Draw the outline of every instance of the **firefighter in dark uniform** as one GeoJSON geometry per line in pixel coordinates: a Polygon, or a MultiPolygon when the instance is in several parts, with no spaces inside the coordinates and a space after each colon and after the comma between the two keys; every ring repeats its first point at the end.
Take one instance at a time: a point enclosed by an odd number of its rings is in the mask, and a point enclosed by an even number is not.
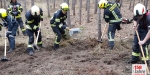
{"type": "MultiPolygon", "coordinates": [[[[15,18],[20,26],[22,32],[24,36],[28,35],[26,34],[26,30],[23,24],[22,18],[21,17],[21,13],[23,10],[23,9],[20,3],[19,3],[15,0],[11,0],[9,5],[8,6],[7,10],[9,13],[9,15],[10,13],[12,17],[15,18]]],[[[18,32],[19,32],[19,31],[18,30],[18,32]]]]}
{"type": "MultiPolygon", "coordinates": [[[[140,41],[138,45],[138,37],[135,33],[134,37],[133,46],[132,56],[131,60],[128,61],[128,63],[132,63],[132,64],[136,63],[140,60],[139,57],[141,53],[141,52],[139,44],[142,46],[145,56],[147,62],[148,64],[149,57],[148,50],[149,40],[148,36],[149,38],[150,26],[150,13],[149,15],[144,5],[140,3],[139,3],[135,5],[134,8],[134,16],[133,21],[134,25],[133,27],[135,31],[136,29],[139,34],[140,40],[144,40],[142,41],[140,41]]],[[[143,63],[144,63],[144,59],[143,57],[141,58],[143,63]]]]}
{"type": "Polygon", "coordinates": [[[15,40],[16,32],[18,28],[18,25],[15,19],[14,19],[9,15],[8,14],[6,10],[2,8],[0,10],[0,18],[1,18],[3,22],[2,25],[8,29],[7,33],[6,34],[6,35],[8,39],[10,48],[8,52],[11,52],[15,50],[15,40]]]}
{"type": "Polygon", "coordinates": [[[110,50],[112,50],[114,46],[114,41],[115,33],[116,29],[119,30],[121,29],[120,25],[122,17],[121,13],[120,12],[118,4],[110,2],[109,2],[106,0],[100,0],[98,6],[100,7],[98,8],[104,9],[104,18],[107,23],[109,23],[108,33],[109,45],[110,50]]]}
{"type": "MultiPolygon", "coordinates": [[[[30,54],[28,55],[33,55],[34,53],[34,49],[33,51],[34,45],[33,46],[34,40],[34,32],[35,34],[36,38],[39,30],[40,22],[41,21],[43,21],[43,13],[42,9],[35,5],[31,7],[31,11],[30,9],[25,15],[26,19],[26,27],[27,33],[29,37],[28,45],[27,52],[30,54]]],[[[42,44],[42,40],[41,31],[40,31],[37,44],[38,46],[39,47],[44,48],[42,44]]]]}
{"type": "Polygon", "coordinates": [[[67,3],[63,3],[59,6],[61,6],[61,9],[57,10],[54,14],[50,21],[51,27],[53,30],[53,31],[56,35],[56,37],[54,45],[54,50],[58,49],[59,48],[59,44],[62,37],[63,36],[64,38],[66,34],[66,30],[70,30],[69,29],[66,25],[67,12],[69,9],[69,7],[67,3]]]}

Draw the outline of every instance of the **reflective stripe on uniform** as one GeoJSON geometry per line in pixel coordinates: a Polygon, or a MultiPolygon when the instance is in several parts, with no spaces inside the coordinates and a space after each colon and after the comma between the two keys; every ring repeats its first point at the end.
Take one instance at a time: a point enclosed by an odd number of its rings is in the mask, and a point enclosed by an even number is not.
{"type": "Polygon", "coordinates": [[[56,27],[56,25],[52,24],[51,23],[51,27],[56,27]]]}
{"type": "Polygon", "coordinates": [[[27,21],[27,23],[31,23],[35,20],[30,20],[32,21],[27,21]]]}
{"type": "Polygon", "coordinates": [[[33,47],[33,45],[32,44],[28,44],[28,47],[33,47]]]}
{"type": "Polygon", "coordinates": [[[36,30],[38,26],[34,25],[33,29],[36,30]]]}
{"type": "Polygon", "coordinates": [[[117,5],[115,2],[114,6],[113,4],[109,10],[112,11],[114,10],[117,5]]]}
{"type": "Polygon", "coordinates": [[[132,52],[132,55],[135,56],[140,56],[140,53],[138,53],[132,52]]]}
{"type": "Polygon", "coordinates": [[[38,45],[43,43],[41,42],[43,41],[37,43],[38,45]]]}
{"type": "Polygon", "coordinates": [[[57,37],[59,36],[56,36],[55,43],[55,44],[59,44],[59,42],[57,42],[57,37]]]}
{"type": "Polygon", "coordinates": [[[55,21],[56,22],[60,22],[60,19],[56,18],[55,21]]]}
{"type": "Polygon", "coordinates": [[[109,41],[114,41],[114,39],[112,39],[111,32],[109,32],[109,41]]]}
{"type": "Polygon", "coordinates": [[[107,15],[103,16],[106,18],[109,18],[109,16],[107,15]]]}
{"type": "Polygon", "coordinates": [[[10,35],[8,36],[14,38],[14,36],[12,35],[10,35]]]}
{"type": "Polygon", "coordinates": [[[27,29],[23,28],[22,27],[21,31],[25,31],[27,29]]]}
{"type": "Polygon", "coordinates": [[[28,29],[32,30],[32,28],[28,25],[26,25],[26,29],[28,29]]]}
{"type": "Polygon", "coordinates": [[[120,22],[121,20],[122,19],[119,19],[115,20],[110,20],[109,22],[111,23],[116,22],[120,22]]]}
{"type": "Polygon", "coordinates": [[[149,55],[148,51],[148,47],[147,44],[145,48],[146,52],[145,59],[144,58],[145,57],[141,57],[143,61],[144,60],[147,59],[145,60],[149,60],[149,56],[147,55],[149,55]]]}
{"type": "Polygon", "coordinates": [[[113,10],[112,13],[116,20],[119,19],[117,15],[113,10]]]}
{"type": "Polygon", "coordinates": [[[7,31],[7,33],[12,33],[12,31],[7,31]]]}

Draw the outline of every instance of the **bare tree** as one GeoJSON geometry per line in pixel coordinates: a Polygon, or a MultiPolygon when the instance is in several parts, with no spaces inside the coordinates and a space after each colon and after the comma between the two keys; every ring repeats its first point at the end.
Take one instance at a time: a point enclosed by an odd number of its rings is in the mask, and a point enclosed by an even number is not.
{"type": "Polygon", "coordinates": [[[94,14],[98,13],[97,12],[98,4],[98,0],[95,0],[95,5],[94,14]]]}
{"type": "Polygon", "coordinates": [[[75,15],[75,0],[72,0],[72,5],[73,15],[75,15]]]}
{"type": "Polygon", "coordinates": [[[3,7],[2,4],[2,0],[0,0],[1,5],[1,9],[3,7]]]}
{"type": "Polygon", "coordinates": [[[99,8],[97,13],[98,15],[98,41],[100,41],[102,35],[101,28],[101,16],[100,18],[101,14],[101,10],[99,8]]]}
{"type": "Polygon", "coordinates": [[[90,10],[90,0],[86,0],[88,1],[87,4],[88,9],[87,10],[87,23],[91,22],[89,20],[89,18],[90,14],[89,16],[90,10]]]}
{"type": "Polygon", "coordinates": [[[26,4],[26,0],[24,0],[24,13],[28,12],[27,11],[26,4]]]}
{"type": "Polygon", "coordinates": [[[6,10],[6,0],[4,0],[4,7],[6,10]]]}
{"type": "Polygon", "coordinates": [[[86,0],[86,11],[88,8],[88,0],[86,0]]]}
{"type": "Polygon", "coordinates": [[[131,8],[132,0],[130,0],[129,10],[131,10],[131,8]]]}
{"type": "Polygon", "coordinates": [[[35,5],[34,4],[34,0],[31,0],[31,6],[35,5]]]}
{"type": "MultiPolygon", "coordinates": [[[[70,9],[67,13],[67,22],[68,26],[72,27],[71,26],[70,15],[70,9]]],[[[69,0],[67,0],[67,4],[69,5],[69,0]]]]}
{"type": "Polygon", "coordinates": [[[53,7],[55,10],[55,0],[53,0],[53,7]]]}
{"type": "Polygon", "coordinates": [[[133,0],[133,4],[132,7],[133,5],[132,10],[134,9],[135,1],[136,0],[133,0]]]}
{"type": "Polygon", "coordinates": [[[50,9],[49,4],[49,0],[47,0],[47,5],[48,13],[48,17],[50,17],[50,9]]]}
{"type": "Polygon", "coordinates": [[[79,18],[80,16],[79,20],[79,24],[81,24],[81,20],[82,14],[81,16],[82,12],[82,0],[78,1],[80,2],[79,14],[79,18]]]}
{"type": "Polygon", "coordinates": [[[148,0],[144,0],[144,4],[147,10],[148,3],[148,0]]]}

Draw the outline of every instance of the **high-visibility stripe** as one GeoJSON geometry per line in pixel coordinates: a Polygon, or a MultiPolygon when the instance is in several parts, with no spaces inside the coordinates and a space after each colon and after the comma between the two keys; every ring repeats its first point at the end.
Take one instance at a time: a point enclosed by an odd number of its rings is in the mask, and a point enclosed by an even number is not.
{"type": "Polygon", "coordinates": [[[29,44],[28,43],[28,47],[33,47],[33,45],[29,44]]]}
{"type": "Polygon", "coordinates": [[[34,25],[33,29],[36,30],[36,28],[39,26],[34,25]]]}
{"type": "MultiPolygon", "coordinates": [[[[148,50],[148,46],[146,44],[145,48],[146,52],[145,59],[148,60],[149,60],[149,56],[147,55],[149,55],[148,50]]],[[[140,57],[142,58],[143,61],[144,59],[144,57],[140,57]]]]}
{"type": "Polygon", "coordinates": [[[60,28],[64,25],[60,24],[59,27],[60,28]]]}
{"type": "Polygon", "coordinates": [[[52,24],[51,23],[51,27],[56,27],[56,25],[52,24]]]}
{"type": "Polygon", "coordinates": [[[14,38],[14,36],[12,35],[10,35],[8,36],[14,38]]]}
{"type": "Polygon", "coordinates": [[[122,19],[119,19],[115,20],[110,20],[109,22],[111,23],[116,22],[120,22],[121,20],[122,19]]]}
{"type": "Polygon", "coordinates": [[[112,11],[114,10],[117,5],[116,3],[114,4],[113,4],[109,10],[112,11]]]}
{"type": "Polygon", "coordinates": [[[61,42],[57,42],[57,37],[59,36],[56,36],[55,43],[55,44],[59,44],[61,42]]]}
{"type": "Polygon", "coordinates": [[[25,31],[27,29],[23,28],[22,27],[21,31],[25,31]]]}
{"type": "Polygon", "coordinates": [[[37,43],[38,45],[43,43],[41,42],[43,41],[37,43]]]}
{"type": "Polygon", "coordinates": [[[56,18],[55,20],[56,22],[60,22],[60,19],[56,18]]]}
{"type": "Polygon", "coordinates": [[[117,15],[113,10],[112,13],[116,20],[119,19],[117,15]]]}
{"type": "Polygon", "coordinates": [[[27,21],[27,23],[31,23],[35,20],[30,20],[32,21],[27,21]]]}
{"type": "Polygon", "coordinates": [[[26,29],[28,29],[32,30],[32,28],[28,25],[26,25],[26,29]]]}
{"type": "Polygon", "coordinates": [[[12,33],[12,31],[7,31],[7,33],[12,33]]]}
{"type": "Polygon", "coordinates": [[[140,56],[140,53],[138,53],[132,52],[132,55],[135,56],[140,56]]]}
{"type": "Polygon", "coordinates": [[[109,18],[109,16],[107,15],[103,16],[106,18],[109,18]]]}
{"type": "Polygon", "coordinates": [[[111,32],[109,32],[109,41],[114,41],[114,39],[112,39],[111,32]]]}

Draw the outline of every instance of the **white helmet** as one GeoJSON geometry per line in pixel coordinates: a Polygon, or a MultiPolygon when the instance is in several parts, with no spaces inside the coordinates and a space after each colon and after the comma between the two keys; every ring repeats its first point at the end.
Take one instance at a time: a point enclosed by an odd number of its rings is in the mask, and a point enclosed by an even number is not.
{"type": "Polygon", "coordinates": [[[146,9],[144,5],[140,3],[139,3],[135,5],[134,8],[134,16],[138,16],[142,15],[146,13],[146,9]]]}
{"type": "Polygon", "coordinates": [[[34,16],[39,16],[40,14],[40,8],[37,6],[35,5],[31,7],[31,14],[34,16]]]}

